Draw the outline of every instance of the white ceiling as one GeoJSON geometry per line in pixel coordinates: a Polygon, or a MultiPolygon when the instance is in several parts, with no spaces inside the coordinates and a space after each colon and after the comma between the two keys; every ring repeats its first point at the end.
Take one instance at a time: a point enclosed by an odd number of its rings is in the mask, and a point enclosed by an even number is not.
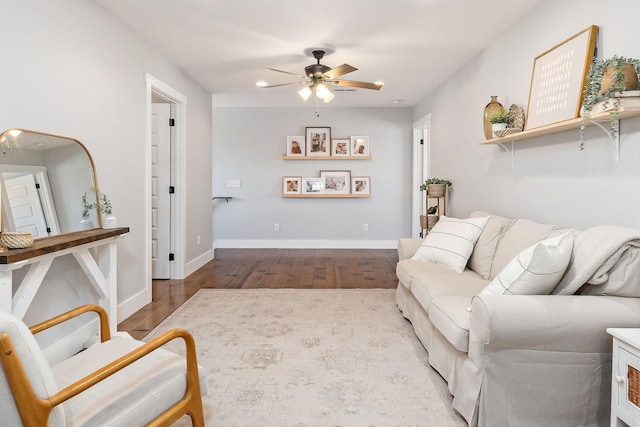
{"type": "Polygon", "coordinates": [[[381,81],[386,85],[379,91],[362,89],[336,93],[336,98],[328,106],[413,106],[485,47],[496,37],[542,0],[324,0],[319,2],[291,0],[94,0],[110,13],[158,48],[186,73],[212,93],[216,106],[300,106],[305,104],[295,92],[301,87],[297,85],[263,89],[255,86],[258,81],[276,84],[294,81],[297,77],[262,69],[267,66],[304,75],[304,67],[316,62],[308,53],[311,48],[325,48],[335,51],[323,59],[322,63],[332,68],[347,62],[359,70],[346,75],[345,79],[370,82],[381,81]]]}

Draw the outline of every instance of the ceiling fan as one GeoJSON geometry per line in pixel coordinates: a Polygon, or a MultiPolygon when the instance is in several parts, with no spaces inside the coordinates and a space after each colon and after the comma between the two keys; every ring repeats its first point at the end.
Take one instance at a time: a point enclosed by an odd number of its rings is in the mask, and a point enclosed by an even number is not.
{"type": "Polygon", "coordinates": [[[282,73],[298,76],[301,80],[286,83],[262,86],[264,88],[268,88],[296,84],[305,84],[304,88],[297,92],[305,101],[313,94],[318,98],[323,99],[325,103],[329,102],[335,97],[329,88],[329,85],[345,86],[346,87],[380,90],[384,84],[379,82],[373,83],[339,79],[337,78],[358,69],[348,64],[343,64],[335,68],[331,68],[320,63],[325,54],[325,50],[313,50],[312,54],[318,63],[305,67],[305,75],[290,72],[268,67],[262,68],[282,73]]]}

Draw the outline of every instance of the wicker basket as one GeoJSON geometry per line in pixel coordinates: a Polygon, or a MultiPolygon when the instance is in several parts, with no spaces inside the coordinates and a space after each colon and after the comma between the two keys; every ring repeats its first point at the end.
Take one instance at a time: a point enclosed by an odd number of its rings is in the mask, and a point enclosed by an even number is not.
{"type": "Polygon", "coordinates": [[[2,232],[0,235],[0,245],[7,248],[11,249],[15,249],[26,248],[33,246],[34,242],[31,232],[2,232]]]}

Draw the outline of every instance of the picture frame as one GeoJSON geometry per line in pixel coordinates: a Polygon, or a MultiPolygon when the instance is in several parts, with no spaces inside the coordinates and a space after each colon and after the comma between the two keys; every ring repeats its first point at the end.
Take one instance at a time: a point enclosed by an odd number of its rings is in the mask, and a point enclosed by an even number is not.
{"type": "Polygon", "coordinates": [[[301,179],[302,183],[301,188],[302,186],[302,194],[324,194],[325,184],[324,178],[320,177],[302,177],[301,179]]]}
{"type": "Polygon", "coordinates": [[[306,156],[330,156],[331,132],[331,127],[306,127],[306,156]]]}
{"type": "Polygon", "coordinates": [[[324,193],[327,194],[351,194],[351,172],[347,170],[320,170],[320,177],[324,179],[324,186],[325,184],[324,193]]]}
{"type": "Polygon", "coordinates": [[[351,147],[350,148],[352,157],[365,157],[370,155],[370,151],[369,136],[350,136],[351,147]]]}
{"type": "Polygon", "coordinates": [[[598,30],[598,26],[590,26],[538,56],[534,60],[527,111],[525,130],[531,129],[579,117],[590,65],[594,56],[598,30]]]}
{"type": "Polygon", "coordinates": [[[286,155],[289,156],[303,156],[306,154],[305,147],[305,136],[287,136],[287,140],[286,155]]]}
{"type": "Polygon", "coordinates": [[[359,194],[363,195],[365,194],[369,195],[371,190],[371,181],[369,176],[355,176],[351,178],[352,184],[351,182],[352,194],[359,194]]]}
{"type": "Polygon", "coordinates": [[[331,144],[331,156],[340,157],[346,157],[350,156],[351,151],[350,150],[350,139],[332,139],[331,144]]]}
{"type": "Polygon", "coordinates": [[[302,178],[293,176],[284,176],[283,179],[283,185],[282,194],[302,194],[302,178]]]}

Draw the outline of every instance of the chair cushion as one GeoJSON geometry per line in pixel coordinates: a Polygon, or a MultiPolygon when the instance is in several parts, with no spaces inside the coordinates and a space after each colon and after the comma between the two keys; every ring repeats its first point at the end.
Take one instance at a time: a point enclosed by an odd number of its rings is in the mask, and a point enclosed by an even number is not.
{"type": "Polygon", "coordinates": [[[525,295],[545,295],[550,293],[559,282],[567,267],[573,250],[574,239],[572,229],[563,234],[544,240],[533,245],[523,251],[508,264],[480,294],[512,295],[516,294],[525,295]]]}
{"type": "MultiPolygon", "coordinates": [[[[25,324],[13,315],[0,311],[0,333],[8,333],[17,354],[36,395],[41,398],[48,398],[59,390],[50,367],[33,335],[25,324]]],[[[18,426],[22,425],[14,400],[3,370],[0,368],[0,424],[10,426],[18,426]]],[[[66,426],[66,421],[62,407],[55,407],[49,418],[49,427],[66,426]]]]}
{"type": "Polygon", "coordinates": [[[430,231],[425,238],[412,259],[419,261],[426,261],[444,265],[453,270],[460,273],[463,271],[472,252],[475,244],[489,217],[484,217],[460,219],[443,216],[430,231]]]}
{"type": "Polygon", "coordinates": [[[475,245],[472,253],[469,259],[468,267],[480,275],[484,279],[488,279],[491,271],[491,267],[498,243],[503,234],[510,226],[514,220],[509,218],[494,215],[481,211],[476,211],[471,213],[470,218],[489,216],[489,219],[482,231],[475,245]]]}
{"type": "MultiPolygon", "coordinates": [[[[185,358],[169,351],[158,349],[65,403],[64,408],[68,426],[123,426],[145,425],[183,397],[186,389],[186,367],[185,358]]],[[[56,365],[52,369],[59,386],[62,388],[74,382],[144,344],[145,343],[126,337],[116,337],[104,343],[97,344],[56,365]]],[[[200,369],[200,381],[203,395],[206,391],[203,369],[200,369]]]]}

